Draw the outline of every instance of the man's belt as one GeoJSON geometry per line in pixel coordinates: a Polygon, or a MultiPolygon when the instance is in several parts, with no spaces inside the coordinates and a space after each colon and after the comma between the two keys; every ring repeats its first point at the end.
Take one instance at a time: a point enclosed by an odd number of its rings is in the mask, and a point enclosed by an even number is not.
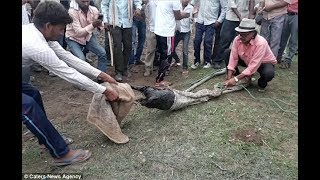
{"type": "Polygon", "coordinates": [[[291,15],[298,15],[298,12],[289,12],[286,14],[291,15]]]}

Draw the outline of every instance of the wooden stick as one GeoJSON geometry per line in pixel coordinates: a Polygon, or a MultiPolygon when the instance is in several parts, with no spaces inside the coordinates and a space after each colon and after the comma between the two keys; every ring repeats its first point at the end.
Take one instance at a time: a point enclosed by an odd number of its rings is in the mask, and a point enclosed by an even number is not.
{"type": "Polygon", "coordinates": [[[113,60],[114,62],[113,57],[114,59],[113,54],[113,41],[110,31],[108,31],[109,45],[111,60],[111,66],[113,66],[113,60]]]}

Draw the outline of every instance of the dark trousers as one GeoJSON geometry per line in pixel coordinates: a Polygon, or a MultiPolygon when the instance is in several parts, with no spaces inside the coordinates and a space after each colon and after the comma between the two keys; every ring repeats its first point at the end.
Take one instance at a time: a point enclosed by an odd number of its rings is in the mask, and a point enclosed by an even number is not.
{"type": "Polygon", "coordinates": [[[105,49],[107,57],[108,60],[109,58],[110,62],[108,65],[110,65],[111,61],[110,49],[109,42],[108,31],[105,31],[105,49]]]}
{"type": "MultiPolygon", "coordinates": [[[[180,41],[182,40],[183,42],[183,68],[186,69],[188,68],[188,60],[189,40],[191,35],[190,31],[188,32],[182,32],[176,31],[174,39],[174,47],[173,49],[172,56],[175,60],[176,63],[180,63],[180,60],[176,52],[176,48],[180,41]]],[[[171,60],[169,60],[169,61],[171,65],[171,60]]]]}
{"type": "Polygon", "coordinates": [[[113,54],[115,69],[116,73],[119,73],[123,75],[123,73],[127,71],[127,67],[129,59],[131,54],[132,46],[132,28],[121,28],[117,26],[116,27],[111,29],[110,31],[112,36],[113,42],[113,54]]]}
{"type": "MultiPolygon", "coordinates": [[[[268,82],[272,80],[273,79],[275,74],[274,65],[270,63],[262,63],[258,69],[257,68],[257,72],[260,74],[260,78],[258,80],[258,86],[262,88],[264,88],[267,86],[268,82]]],[[[229,61],[230,53],[231,53],[231,49],[226,49],[224,53],[224,57],[226,65],[228,65],[229,61]]],[[[247,67],[247,66],[243,60],[239,58],[238,65],[245,67],[247,67]]],[[[240,74],[239,68],[237,66],[235,69],[236,71],[234,75],[236,75],[235,76],[240,74]]]]}
{"type": "Polygon", "coordinates": [[[221,25],[216,28],[215,29],[215,36],[214,34],[215,38],[213,48],[211,58],[212,60],[216,58],[214,57],[216,57],[219,44],[220,40],[220,34],[221,30],[223,23],[222,24],[222,25],[221,25]]]}
{"type": "Polygon", "coordinates": [[[29,83],[30,81],[30,66],[28,65],[24,65],[26,66],[22,66],[22,82],[24,82],[29,83]]]}
{"type": "Polygon", "coordinates": [[[156,36],[156,37],[158,49],[160,53],[160,60],[159,65],[158,74],[156,78],[156,82],[160,82],[164,80],[165,73],[168,69],[170,65],[168,61],[168,59],[171,59],[171,54],[174,44],[173,39],[175,38],[171,37],[164,37],[157,35],[156,36]]]}
{"type": "Polygon", "coordinates": [[[224,20],[223,24],[222,24],[220,36],[220,40],[219,44],[217,48],[216,56],[213,61],[213,63],[218,63],[218,64],[222,63],[223,59],[223,55],[225,50],[228,49],[231,43],[236,36],[236,33],[235,28],[239,26],[240,22],[238,21],[234,21],[224,20]]]}
{"type": "Polygon", "coordinates": [[[160,53],[158,45],[156,45],[155,57],[154,58],[153,66],[159,66],[160,64],[160,53]]]}
{"type": "Polygon", "coordinates": [[[26,126],[38,139],[40,144],[44,144],[48,148],[50,153],[52,157],[57,158],[63,157],[65,155],[69,152],[69,148],[63,138],[54,127],[48,119],[45,112],[41,95],[37,89],[28,83],[22,82],[22,121],[26,126]]]}

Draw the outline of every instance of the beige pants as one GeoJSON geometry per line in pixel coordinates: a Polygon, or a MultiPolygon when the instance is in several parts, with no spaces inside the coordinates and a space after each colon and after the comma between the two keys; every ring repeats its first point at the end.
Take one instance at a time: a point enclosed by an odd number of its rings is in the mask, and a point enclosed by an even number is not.
{"type": "Polygon", "coordinates": [[[155,33],[150,31],[149,29],[147,32],[146,43],[147,41],[147,51],[144,63],[145,63],[145,69],[148,69],[153,70],[153,64],[155,56],[156,48],[156,37],[155,33]]]}

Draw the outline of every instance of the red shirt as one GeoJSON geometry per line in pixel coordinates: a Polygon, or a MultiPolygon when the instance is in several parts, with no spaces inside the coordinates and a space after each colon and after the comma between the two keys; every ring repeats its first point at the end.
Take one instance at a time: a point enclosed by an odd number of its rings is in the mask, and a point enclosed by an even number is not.
{"type": "Polygon", "coordinates": [[[298,12],[298,0],[292,0],[292,3],[288,5],[287,10],[289,12],[299,13],[298,12]]]}

